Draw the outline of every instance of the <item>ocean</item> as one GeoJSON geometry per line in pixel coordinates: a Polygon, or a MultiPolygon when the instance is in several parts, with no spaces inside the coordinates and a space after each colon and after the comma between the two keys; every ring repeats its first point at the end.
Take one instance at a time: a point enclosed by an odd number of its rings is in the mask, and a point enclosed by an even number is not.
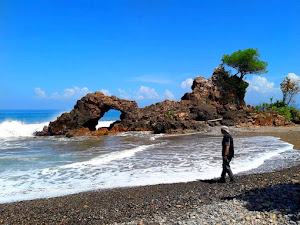
{"type": "MultiPolygon", "coordinates": [[[[63,112],[61,111],[42,111],[38,110],[24,111],[10,111],[6,110],[0,112],[0,203],[4,203],[41,198],[47,198],[100,189],[169,183],[194,181],[200,179],[209,179],[219,177],[222,169],[221,146],[222,137],[209,137],[199,133],[178,135],[156,134],[149,132],[129,132],[99,137],[77,137],[73,138],[59,137],[35,137],[33,133],[42,129],[63,112]]],[[[293,146],[274,137],[234,137],[235,147],[235,157],[231,164],[234,174],[242,174],[272,171],[298,164],[300,157],[300,151],[293,150],[293,146]]],[[[98,127],[108,127],[110,123],[120,118],[120,112],[111,110],[99,121],[98,127]]]]}

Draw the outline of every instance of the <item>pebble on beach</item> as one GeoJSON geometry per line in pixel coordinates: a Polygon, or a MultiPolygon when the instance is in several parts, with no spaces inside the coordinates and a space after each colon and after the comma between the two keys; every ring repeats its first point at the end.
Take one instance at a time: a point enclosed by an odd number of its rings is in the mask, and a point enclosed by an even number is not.
{"type": "Polygon", "coordinates": [[[87,192],[54,198],[9,203],[0,205],[0,224],[279,224],[300,224],[299,202],[300,176],[300,165],[270,173],[243,175],[237,177],[237,182],[224,184],[213,181],[209,181],[154,185],[129,188],[124,188],[87,192]]]}

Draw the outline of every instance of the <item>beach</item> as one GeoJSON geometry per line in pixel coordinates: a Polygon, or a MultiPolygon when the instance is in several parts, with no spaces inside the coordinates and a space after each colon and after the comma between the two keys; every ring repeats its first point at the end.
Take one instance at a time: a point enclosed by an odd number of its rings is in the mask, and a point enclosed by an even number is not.
{"type": "MultiPolygon", "coordinates": [[[[300,224],[299,204],[300,164],[296,166],[269,173],[243,175],[237,176],[237,183],[217,183],[213,180],[206,180],[182,183],[164,184],[92,191],[59,197],[0,204],[0,224],[219,224],[300,224]]],[[[288,127],[232,128],[233,136],[275,136],[294,145],[294,149],[299,149],[300,126],[288,127]]],[[[211,132],[205,135],[218,135],[218,128],[213,128],[211,132]]]]}
{"type": "Polygon", "coordinates": [[[249,1],[230,2],[188,1],[73,1],[20,1],[1,0],[1,28],[0,105],[0,225],[74,225],[88,224],[127,225],[206,225],[246,225],[251,224],[300,225],[300,96],[299,37],[300,1],[257,2],[249,1]]]}

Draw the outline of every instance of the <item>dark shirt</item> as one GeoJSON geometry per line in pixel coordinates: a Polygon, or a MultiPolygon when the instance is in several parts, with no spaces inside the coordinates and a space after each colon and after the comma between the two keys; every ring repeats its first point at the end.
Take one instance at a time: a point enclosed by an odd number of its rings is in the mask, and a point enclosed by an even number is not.
{"type": "Polygon", "coordinates": [[[228,158],[230,158],[231,159],[234,155],[234,146],[233,139],[231,135],[227,133],[226,132],[223,136],[222,145],[222,157],[224,157],[225,156],[226,146],[230,146],[229,149],[228,158]]]}

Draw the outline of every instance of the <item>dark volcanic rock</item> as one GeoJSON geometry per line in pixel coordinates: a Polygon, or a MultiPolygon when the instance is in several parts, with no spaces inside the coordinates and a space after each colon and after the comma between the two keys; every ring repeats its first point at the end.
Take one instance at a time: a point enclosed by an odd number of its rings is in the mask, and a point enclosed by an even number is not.
{"type": "Polygon", "coordinates": [[[139,108],[136,102],[120,99],[114,96],[109,97],[100,92],[89,94],[78,101],[71,112],[62,114],[56,121],[50,123],[48,128],[44,128],[42,132],[37,132],[36,135],[67,135],[68,137],[77,136],[96,136],[113,134],[117,132],[132,131],[152,131],[156,133],[182,133],[207,130],[211,126],[223,124],[230,126],[239,124],[244,126],[261,125],[267,125],[271,124],[275,126],[284,125],[288,125],[288,122],[278,115],[272,115],[273,119],[263,115],[257,116],[256,109],[252,106],[246,107],[244,99],[248,83],[236,76],[229,76],[224,69],[217,67],[214,71],[213,76],[207,80],[203,77],[196,77],[193,82],[192,89],[192,93],[187,93],[183,96],[181,101],[172,101],[168,100],[148,106],[144,108],[139,108]],[[96,126],[105,113],[112,109],[117,110],[121,112],[120,121],[117,121],[108,128],[101,128],[96,131],[96,126]]]}
{"type": "Polygon", "coordinates": [[[122,100],[114,96],[109,97],[100,92],[96,92],[93,94],[89,94],[84,97],[80,100],[78,100],[73,110],[69,113],[65,113],[58,117],[56,121],[50,123],[48,129],[36,134],[39,135],[62,135],[72,130],[77,130],[83,128],[88,128],[89,131],[95,131],[98,123],[99,119],[103,117],[105,113],[111,109],[117,110],[121,112],[120,118],[128,128],[129,131],[133,121],[139,120],[140,116],[139,109],[135,101],[122,100]]]}
{"type": "Polygon", "coordinates": [[[148,125],[150,129],[156,133],[183,133],[193,131],[199,131],[203,130],[208,129],[208,125],[203,121],[196,119],[197,115],[190,112],[191,108],[193,105],[191,101],[175,101],[165,100],[164,102],[158,103],[141,109],[141,114],[143,115],[140,122],[141,125],[146,124],[148,125]]]}
{"type": "Polygon", "coordinates": [[[261,126],[281,126],[292,125],[293,123],[291,121],[284,117],[280,115],[279,115],[275,112],[264,112],[256,115],[254,117],[255,120],[254,125],[261,126]]]}
{"type": "Polygon", "coordinates": [[[186,93],[182,98],[182,100],[186,100],[197,101],[201,105],[205,104],[220,105],[234,105],[237,109],[246,108],[244,99],[247,86],[248,88],[248,83],[244,81],[237,76],[228,76],[223,68],[217,67],[214,70],[213,76],[207,80],[203,77],[198,76],[194,79],[192,87],[193,93],[186,93]]]}

